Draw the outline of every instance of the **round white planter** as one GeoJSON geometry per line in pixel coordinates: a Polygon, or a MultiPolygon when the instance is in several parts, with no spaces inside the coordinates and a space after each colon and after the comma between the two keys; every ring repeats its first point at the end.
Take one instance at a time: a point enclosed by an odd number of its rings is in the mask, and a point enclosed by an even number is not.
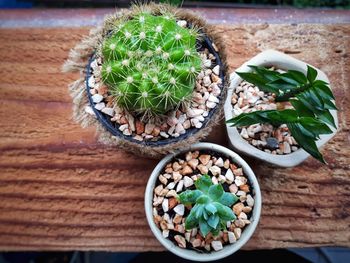
{"type": "Polygon", "coordinates": [[[224,147],[216,144],[208,143],[198,143],[180,151],[168,155],[162,159],[154,169],[148,181],[145,193],[145,210],[148,223],[153,233],[160,243],[171,252],[183,258],[195,261],[211,261],[221,259],[232,254],[243,246],[250,238],[254,232],[259,220],[261,211],[261,194],[259,185],[254,173],[250,167],[239,155],[224,147]],[[157,178],[164,168],[166,164],[170,162],[176,156],[189,151],[193,151],[198,150],[214,151],[227,157],[242,167],[245,175],[247,176],[255,192],[254,197],[255,202],[250,220],[251,220],[251,224],[244,229],[240,238],[237,242],[226,246],[221,250],[208,253],[199,253],[193,250],[180,248],[170,240],[163,237],[161,231],[154,222],[153,217],[153,207],[152,203],[153,197],[153,191],[157,178]]]}
{"type": "MultiPolygon", "coordinates": [[[[227,124],[226,126],[230,144],[236,151],[279,166],[286,167],[292,167],[298,165],[310,156],[305,150],[301,149],[286,155],[274,155],[260,150],[250,144],[244,139],[240,135],[236,127],[231,127],[227,124]]],[[[277,68],[285,70],[296,70],[301,71],[306,74],[308,64],[285,54],[274,50],[267,50],[260,53],[239,67],[236,71],[241,72],[249,72],[252,70],[247,65],[268,66],[274,66],[277,68]]],[[[230,76],[230,86],[228,90],[227,98],[224,107],[226,121],[233,118],[231,100],[233,92],[242,80],[234,71],[230,76]]],[[[319,148],[329,140],[336,134],[337,130],[331,127],[333,134],[321,135],[319,140],[316,143],[319,148]]],[[[315,68],[318,72],[317,79],[325,81],[329,83],[327,76],[319,69],[315,68]]],[[[338,128],[338,118],[335,110],[330,110],[331,113],[334,119],[336,125],[338,128]]]]}

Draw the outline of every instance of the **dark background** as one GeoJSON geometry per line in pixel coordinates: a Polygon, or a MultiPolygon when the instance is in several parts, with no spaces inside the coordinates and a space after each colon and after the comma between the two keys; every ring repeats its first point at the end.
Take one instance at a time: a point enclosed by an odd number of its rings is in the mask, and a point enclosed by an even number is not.
{"type": "MultiPolygon", "coordinates": [[[[235,7],[258,8],[292,7],[303,8],[308,7],[325,8],[350,9],[350,0],[220,0],[216,1],[210,0],[187,1],[179,0],[162,0],[153,2],[169,2],[175,5],[181,5],[187,7],[235,7]]],[[[128,0],[0,0],[0,8],[20,8],[27,7],[25,8],[36,7],[58,7],[62,8],[67,7],[128,7],[134,1],[128,0]]],[[[145,0],[138,0],[138,2],[150,2],[145,0]]]]}
{"type": "MultiPolygon", "coordinates": [[[[116,253],[94,252],[10,252],[6,253],[0,253],[0,263],[107,263],[117,262],[120,263],[128,262],[132,263],[145,262],[189,262],[167,252],[158,253],[154,252],[142,253],[116,253]]],[[[242,262],[246,263],[253,262],[281,262],[286,263],[293,262],[302,263],[306,262],[329,263],[350,263],[350,250],[345,248],[306,248],[302,249],[282,249],[250,251],[239,251],[231,256],[219,262],[242,262]]],[[[175,5],[181,5],[185,7],[205,7],[248,8],[321,8],[344,9],[350,9],[350,0],[227,0],[211,1],[207,0],[193,1],[171,0],[170,2],[175,5]]],[[[0,8],[44,8],[105,7],[128,7],[134,1],[124,0],[22,0],[0,0],[0,8]]],[[[164,0],[154,2],[169,2],[169,0],[164,0]]]]}

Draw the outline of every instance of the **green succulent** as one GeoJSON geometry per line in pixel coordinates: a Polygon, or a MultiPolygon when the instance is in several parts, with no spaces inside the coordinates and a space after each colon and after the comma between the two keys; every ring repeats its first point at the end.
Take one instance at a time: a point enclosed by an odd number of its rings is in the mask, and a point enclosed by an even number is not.
{"type": "Polygon", "coordinates": [[[199,33],[193,28],[183,28],[177,24],[175,18],[168,14],[156,16],[146,12],[142,12],[129,20],[121,21],[118,26],[103,43],[102,48],[103,63],[102,68],[102,80],[108,86],[118,105],[132,112],[141,113],[149,113],[153,115],[163,114],[180,106],[182,102],[188,101],[191,97],[195,84],[196,77],[201,69],[201,59],[196,49],[196,41],[199,33]]]}
{"type": "Polygon", "coordinates": [[[331,126],[337,128],[330,110],[338,110],[333,102],[334,97],[328,83],[316,79],[318,72],[313,68],[307,65],[307,74],[294,70],[289,70],[286,72],[282,73],[262,67],[250,66],[254,72],[236,72],[241,78],[255,85],[265,92],[270,92],[276,95],[275,101],[280,102],[289,101],[294,109],[257,111],[248,113],[243,113],[227,121],[230,125],[239,127],[252,125],[258,123],[268,123],[276,127],[282,124],[286,124],[291,134],[300,146],[312,156],[321,162],[325,163],[322,155],[317,148],[316,142],[320,137],[321,134],[329,134],[333,131],[328,127],[331,126]]]}
{"type": "Polygon", "coordinates": [[[217,236],[221,230],[226,228],[226,223],[235,219],[236,218],[231,207],[238,200],[237,196],[229,192],[225,192],[221,184],[213,184],[209,175],[204,175],[195,181],[196,190],[187,190],[179,194],[178,200],[185,205],[194,205],[185,221],[185,228],[188,230],[199,226],[200,231],[204,237],[210,232],[215,236],[217,236]]]}

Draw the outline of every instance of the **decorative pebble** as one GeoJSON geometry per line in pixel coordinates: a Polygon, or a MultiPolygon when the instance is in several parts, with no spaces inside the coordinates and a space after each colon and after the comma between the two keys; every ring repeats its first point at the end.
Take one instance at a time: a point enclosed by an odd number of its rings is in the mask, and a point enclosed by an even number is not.
{"type": "Polygon", "coordinates": [[[181,172],[175,171],[172,173],[172,177],[175,183],[176,183],[180,180],[182,179],[182,174],[179,173],[181,172]]]}
{"type": "Polygon", "coordinates": [[[169,190],[173,189],[175,186],[175,182],[172,182],[168,184],[167,187],[169,190]]]}
{"type": "Polygon", "coordinates": [[[169,208],[169,206],[168,199],[165,198],[162,203],[162,208],[164,212],[167,212],[169,208]]]}
{"type": "Polygon", "coordinates": [[[238,239],[240,238],[242,233],[242,229],[240,228],[235,228],[234,230],[234,234],[237,240],[238,239]]]}
{"type": "Polygon", "coordinates": [[[244,204],[242,203],[236,203],[232,208],[234,213],[237,215],[239,215],[242,211],[244,207],[244,204]]]}
{"type": "Polygon", "coordinates": [[[220,167],[219,167],[215,165],[211,167],[210,166],[209,171],[215,176],[220,175],[221,171],[220,167]]]}
{"type": "Polygon", "coordinates": [[[99,103],[103,100],[103,96],[99,94],[96,94],[92,96],[92,99],[94,103],[99,103]]]}
{"type": "Polygon", "coordinates": [[[237,176],[242,176],[243,174],[243,169],[241,168],[238,168],[234,169],[233,170],[231,169],[234,175],[237,176]]]}
{"type": "Polygon", "coordinates": [[[176,192],[181,192],[183,188],[184,182],[183,180],[180,180],[177,185],[176,190],[176,192]]]}
{"type": "Polygon", "coordinates": [[[216,65],[212,70],[214,74],[219,75],[220,71],[220,66],[218,65],[216,65]]]}
{"type": "Polygon", "coordinates": [[[240,176],[236,176],[235,181],[235,183],[238,187],[239,186],[246,184],[247,180],[245,177],[240,176]]]}
{"type": "Polygon", "coordinates": [[[218,158],[214,164],[219,167],[223,167],[224,165],[223,159],[221,157],[219,158],[218,158]]]}
{"type": "Polygon", "coordinates": [[[221,242],[219,241],[213,240],[211,243],[212,248],[216,251],[222,250],[223,248],[223,246],[221,242]]]}
{"type": "Polygon", "coordinates": [[[199,159],[199,160],[203,165],[207,165],[211,157],[210,155],[200,155],[198,159],[199,159]]]}
{"type": "Polygon", "coordinates": [[[228,235],[229,243],[231,243],[231,244],[236,242],[237,240],[235,234],[233,232],[229,231],[228,233],[227,231],[228,235]]]}
{"type": "Polygon", "coordinates": [[[233,184],[232,183],[229,187],[230,192],[234,194],[236,194],[238,190],[238,189],[237,185],[233,184]]]}
{"type": "Polygon", "coordinates": [[[95,109],[99,110],[103,110],[101,109],[105,108],[105,103],[104,102],[100,102],[100,103],[95,104],[95,109]]]}
{"type": "Polygon", "coordinates": [[[166,238],[169,236],[169,230],[163,230],[162,233],[163,237],[166,238]]]}
{"type": "Polygon", "coordinates": [[[177,197],[177,194],[175,190],[170,190],[166,195],[166,197],[177,197]]]}
{"type": "Polygon", "coordinates": [[[101,111],[106,114],[113,117],[114,115],[114,109],[112,108],[106,107],[101,110],[101,111]]]}
{"type": "Polygon", "coordinates": [[[181,170],[181,174],[183,175],[187,175],[193,173],[193,171],[191,167],[187,165],[181,170]]]}
{"type": "Polygon", "coordinates": [[[190,177],[186,176],[184,178],[184,186],[187,188],[193,185],[194,182],[193,181],[190,177]]]}
{"type": "Polygon", "coordinates": [[[176,208],[175,206],[173,210],[178,214],[182,216],[184,215],[184,212],[185,208],[183,204],[180,204],[176,206],[176,208]]]}
{"type": "Polygon", "coordinates": [[[246,201],[248,205],[248,206],[253,207],[254,205],[254,200],[251,195],[248,194],[247,196],[247,200],[246,201]]]}
{"type": "Polygon", "coordinates": [[[185,248],[186,248],[186,241],[184,237],[180,235],[175,235],[174,238],[178,244],[180,246],[178,247],[185,248]]]}
{"type": "Polygon", "coordinates": [[[177,20],[177,25],[181,26],[179,27],[184,27],[184,29],[187,25],[187,21],[183,20],[179,20],[178,22],[177,20]]]}
{"type": "Polygon", "coordinates": [[[202,173],[200,174],[204,174],[203,175],[208,173],[209,169],[204,165],[203,164],[200,164],[197,166],[198,170],[202,173]]]}
{"type": "Polygon", "coordinates": [[[266,138],[266,147],[269,149],[273,150],[278,148],[279,147],[279,143],[277,139],[273,137],[268,137],[270,138],[266,138]]]}
{"type": "Polygon", "coordinates": [[[188,164],[192,169],[196,169],[199,163],[198,159],[192,159],[188,161],[188,164]]]}
{"type": "Polygon", "coordinates": [[[194,239],[191,243],[193,247],[196,247],[194,248],[199,247],[200,247],[202,242],[201,241],[200,239],[194,239]]]}
{"type": "Polygon", "coordinates": [[[291,153],[291,149],[290,145],[286,140],[283,144],[284,147],[282,148],[284,148],[283,153],[287,154],[291,153]]]}
{"type": "Polygon", "coordinates": [[[225,175],[226,178],[229,182],[233,182],[234,180],[234,176],[231,170],[232,169],[228,169],[225,175]]]}

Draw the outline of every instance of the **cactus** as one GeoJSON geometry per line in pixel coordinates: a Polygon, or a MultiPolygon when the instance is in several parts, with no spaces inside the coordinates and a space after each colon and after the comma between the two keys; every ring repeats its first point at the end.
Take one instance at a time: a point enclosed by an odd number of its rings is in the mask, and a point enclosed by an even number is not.
{"type": "Polygon", "coordinates": [[[142,11],[131,19],[119,23],[119,25],[102,44],[102,54],[103,58],[102,73],[103,82],[108,86],[118,105],[132,112],[156,115],[161,115],[180,106],[182,102],[188,101],[191,97],[195,84],[196,77],[201,68],[201,60],[196,48],[196,40],[198,36],[198,30],[180,27],[174,18],[164,14],[157,16],[142,11]]]}
{"type": "Polygon", "coordinates": [[[204,237],[210,232],[215,236],[219,235],[219,231],[226,228],[226,223],[236,218],[230,206],[232,206],[238,199],[234,194],[224,191],[221,184],[213,184],[209,175],[203,175],[195,182],[196,190],[187,190],[179,194],[178,200],[185,205],[190,205],[195,204],[186,219],[185,224],[186,231],[199,226],[202,236],[204,237]]]}

